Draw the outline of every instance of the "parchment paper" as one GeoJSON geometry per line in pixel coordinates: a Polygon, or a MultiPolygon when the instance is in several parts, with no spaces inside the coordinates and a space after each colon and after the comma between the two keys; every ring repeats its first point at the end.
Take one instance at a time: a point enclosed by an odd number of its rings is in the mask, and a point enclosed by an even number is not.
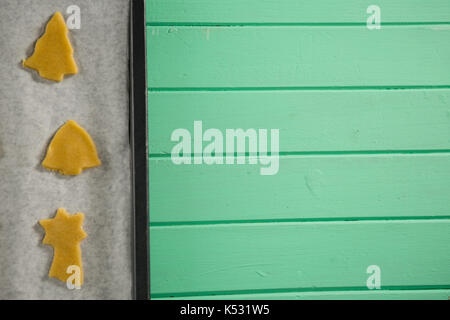
{"type": "Polygon", "coordinates": [[[128,106],[128,54],[129,0],[0,0],[0,289],[0,299],[128,299],[132,297],[131,187],[128,106]],[[21,66],[21,61],[32,54],[36,40],[42,35],[46,24],[55,11],[60,11],[67,20],[66,8],[71,5],[78,5],[81,10],[81,30],[69,30],[69,37],[74,48],[74,56],[79,69],[79,74],[65,78],[61,84],[40,79],[37,73],[21,66]],[[37,222],[41,219],[53,218],[59,206],[71,213],[83,212],[85,216],[84,229],[89,236],[81,243],[85,285],[79,290],[70,290],[59,280],[47,278],[53,255],[53,247],[41,244],[45,232],[37,222]],[[50,140],[57,130],[69,119],[75,120],[88,131],[95,143],[102,163],[100,167],[85,170],[80,176],[65,177],[42,168],[41,164],[50,140]]]}

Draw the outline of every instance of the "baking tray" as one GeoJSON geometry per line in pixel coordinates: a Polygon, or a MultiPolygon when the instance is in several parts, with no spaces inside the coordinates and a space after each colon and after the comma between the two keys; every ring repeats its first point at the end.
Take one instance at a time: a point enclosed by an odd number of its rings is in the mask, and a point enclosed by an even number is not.
{"type": "Polygon", "coordinates": [[[149,295],[148,239],[147,108],[145,45],[145,0],[20,0],[0,0],[0,71],[0,204],[0,299],[147,299],[149,295]],[[36,72],[22,67],[21,60],[30,56],[48,21],[55,11],[61,11],[67,19],[66,7],[77,5],[81,10],[81,29],[69,31],[69,37],[74,48],[74,57],[79,69],[79,74],[67,77],[60,83],[52,83],[39,77],[36,72]],[[52,247],[42,244],[44,231],[37,221],[54,217],[58,207],[66,208],[70,213],[85,212],[84,229],[89,236],[81,243],[84,274],[84,284],[80,290],[69,290],[63,282],[47,277],[53,255],[52,247]],[[75,120],[89,132],[96,144],[102,166],[86,170],[77,177],[65,177],[42,168],[41,164],[50,140],[59,127],[70,119],[75,120]]]}

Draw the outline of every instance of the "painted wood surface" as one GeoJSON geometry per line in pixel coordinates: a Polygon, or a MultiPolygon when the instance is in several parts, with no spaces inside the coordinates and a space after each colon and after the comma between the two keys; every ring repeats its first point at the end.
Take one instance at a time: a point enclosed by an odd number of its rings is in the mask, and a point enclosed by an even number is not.
{"type": "Polygon", "coordinates": [[[369,30],[364,26],[320,27],[148,27],[148,85],[152,88],[180,88],[301,87],[358,87],[373,86],[377,87],[416,86],[450,86],[450,74],[445,66],[450,65],[450,25],[420,25],[418,26],[386,26],[376,32],[369,30]]]}
{"type": "Polygon", "coordinates": [[[366,9],[371,4],[377,4],[382,11],[382,22],[386,23],[407,22],[450,22],[450,4],[448,0],[378,0],[374,3],[363,0],[348,0],[344,1],[328,0],[240,0],[149,0],[147,4],[147,23],[189,24],[248,23],[258,23],[262,24],[275,23],[365,23],[367,19],[366,9]]]}
{"type": "Polygon", "coordinates": [[[449,154],[414,155],[351,155],[297,156],[281,157],[278,174],[271,176],[260,176],[259,165],[176,165],[166,158],[152,158],[150,162],[150,193],[152,197],[150,203],[151,223],[174,222],[269,220],[300,219],[334,219],[378,217],[450,216],[450,158],[449,154]]]}
{"type": "Polygon", "coordinates": [[[175,92],[149,92],[149,127],[150,133],[149,148],[151,154],[169,154],[176,143],[170,141],[171,133],[178,128],[185,128],[193,132],[193,124],[195,120],[202,120],[204,129],[217,128],[224,132],[228,128],[275,128],[280,130],[280,152],[348,151],[383,150],[450,150],[450,89],[438,89],[436,90],[385,90],[265,91],[199,92],[195,91],[175,92]]]}
{"type": "Polygon", "coordinates": [[[150,178],[151,293],[153,298],[200,299],[448,299],[450,287],[450,197],[450,96],[450,0],[380,0],[382,30],[369,30],[365,27],[367,2],[360,0],[337,1],[331,0],[267,0],[147,0],[150,178]],[[280,170],[276,176],[260,176],[258,165],[173,165],[168,154],[173,146],[169,134],[178,127],[192,130],[193,120],[202,120],[206,128],[280,128],[280,170]],[[368,291],[366,267],[373,264],[380,265],[382,272],[382,290],[368,291]]]}
{"type": "Polygon", "coordinates": [[[450,286],[448,243],[450,243],[450,219],[437,221],[384,221],[348,222],[278,223],[193,226],[150,227],[152,292],[153,296],[184,294],[191,292],[241,293],[251,291],[265,290],[321,288],[366,288],[367,266],[378,265],[382,273],[382,288],[396,287],[445,286],[450,286]]]}
{"type": "Polygon", "coordinates": [[[312,292],[297,292],[277,293],[255,294],[212,295],[206,296],[205,295],[195,296],[184,296],[157,298],[153,300],[448,300],[450,296],[450,290],[440,290],[433,289],[429,290],[390,290],[338,291],[312,292]]]}

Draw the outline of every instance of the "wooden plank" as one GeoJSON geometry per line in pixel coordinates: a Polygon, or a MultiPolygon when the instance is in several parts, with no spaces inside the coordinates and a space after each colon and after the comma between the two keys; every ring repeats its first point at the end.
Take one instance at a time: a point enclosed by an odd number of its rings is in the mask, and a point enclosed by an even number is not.
{"type": "Polygon", "coordinates": [[[280,289],[333,288],[364,289],[369,276],[366,272],[368,266],[377,265],[381,270],[381,288],[398,287],[437,286],[450,287],[450,219],[442,220],[377,221],[335,222],[235,224],[224,225],[162,226],[150,228],[151,291],[153,295],[171,295],[191,293],[238,293],[242,291],[280,289]]]}
{"type": "Polygon", "coordinates": [[[299,292],[277,293],[251,294],[221,295],[196,296],[178,297],[153,298],[152,300],[446,300],[450,299],[450,290],[383,290],[349,291],[337,291],[315,292],[299,292]]]}
{"type": "Polygon", "coordinates": [[[255,128],[280,129],[280,152],[387,150],[443,149],[450,149],[450,90],[446,89],[437,90],[338,90],[316,91],[244,91],[222,92],[149,92],[149,153],[159,154],[170,153],[175,143],[170,140],[172,132],[179,128],[185,128],[193,132],[193,122],[202,119],[204,129],[217,128],[224,133],[226,128],[255,128]]]}
{"type": "MultiPolygon", "coordinates": [[[[371,3],[364,0],[337,1],[333,0],[311,0],[307,1],[291,0],[229,0],[225,1],[217,0],[147,0],[147,22],[152,23],[365,23],[368,16],[366,12],[367,8],[371,3]]],[[[450,22],[450,4],[448,0],[379,0],[375,3],[381,8],[381,18],[383,23],[402,22],[450,22]]]]}
{"type": "Polygon", "coordinates": [[[450,154],[428,154],[426,155],[385,155],[299,156],[280,157],[279,172],[271,176],[260,176],[260,166],[247,164],[233,165],[176,165],[166,158],[154,158],[150,160],[150,223],[202,221],[229,221],[297,219],[361,218],[374,217],[450,216],[450,154]]]}
{"type": "Polygon", "coordinates": [[[333,27],[301,27],[297,26],[267,27],[148,27],[148,82],[150,88],[197,88],[308,87],[425,86],[450,86],[450,41],[450,25],[418,26],[387,26],[378,31],[368,30],[365,26],[333,27]]]}

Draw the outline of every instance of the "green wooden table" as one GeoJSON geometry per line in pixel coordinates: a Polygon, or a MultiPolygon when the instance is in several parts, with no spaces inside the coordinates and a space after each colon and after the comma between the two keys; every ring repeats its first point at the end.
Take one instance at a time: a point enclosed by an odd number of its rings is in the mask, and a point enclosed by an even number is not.
{"type": "Polygon", "coordinates": [[[299,0],[147,0],[147,27],[149,104],[151,297],[157,299],[177,298],[228,299],[447,299],[450,294],[450,0],[377,0],[381,13],[381,30],[369,30],[366,25],[368,1],[299,0]],[[262,176],[257,165],[173,164],[170,154],[175,143],[169,138],[176,128],[192,129],[195,120],[201,120],[205,128],[216,128],[224,132],[229,128],[278,128],[280,133],[279,173],[269,176],[262,176]],[[381,289],[368,290],[366,269],[372,265],[380,266],[381,289]]]}

